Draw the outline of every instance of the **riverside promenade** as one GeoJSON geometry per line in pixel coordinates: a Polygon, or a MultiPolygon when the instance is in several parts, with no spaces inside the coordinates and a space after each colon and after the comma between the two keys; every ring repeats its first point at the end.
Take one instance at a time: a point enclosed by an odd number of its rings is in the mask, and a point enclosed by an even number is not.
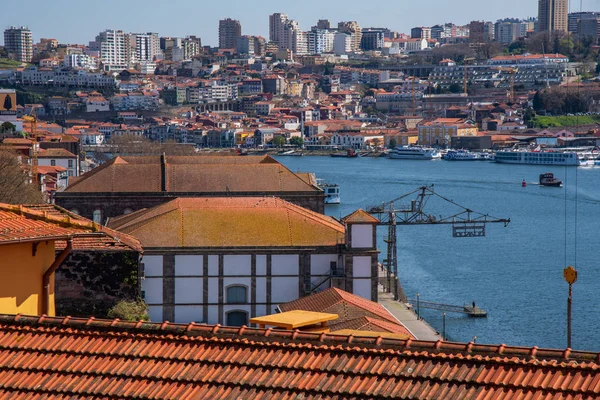
{"type": "Polygon", "coordinates": [[[387,293],[382,290],[383,289],[380,285],[380,290],[378,294],[378,303],[384,307],[393,315],[419,340],[435,341],[442,340],[442,336],[423,319],[418,319],[416,313],[405,304],[399,301],[395,301],[393,293],[387,293]]]}

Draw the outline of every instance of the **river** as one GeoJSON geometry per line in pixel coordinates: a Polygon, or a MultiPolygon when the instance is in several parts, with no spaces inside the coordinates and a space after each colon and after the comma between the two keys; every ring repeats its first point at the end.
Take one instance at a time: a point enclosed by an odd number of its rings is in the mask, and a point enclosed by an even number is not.
{"type": "MultiPolygon", "coordinates": [[[[340,184],[342,204],[326,206],[326,214],[339,218],[355,210],[389,201],[412,191],[420,186],[433,184],[437,193],[473,210],[499,218],[510,218],[512,223],[506,228],[501,224],[488,224],[486,238],[453,238],[451,225],[398,226],[398,252],[399,276],[408,298],[414,298],[418,292],[422,300],[459,305],[474,302],[489,313],[487,318],[475,319],[459,314],[446,313],[446,334],[449,340],[468,342],[476,336],[477,343],[567,348],[567,306],[568,284],[563,280],[562,270],[572,264],[578,271],[578,280],[573,286],[573,349],[600,351],[599,331],[600,325],[600,290],[597,231],[600,225],[600,168],[555,167],[499,164],[488,162],[466,162],[399,160],[383,158],[339,158],[302,156],[277,158],[292,171],[313,172],[328,182],[340,184]],[[565,183],[563,188],[540,187],[537,183],[539,173],[552,172],[565,183]],[[520,186],[525,178],[528,187],[520,186]]],[[[448,216],[458,211],[454,206],[432,199],[424,209],[436,216],[448,216]]],[[[421,314],[436,329],[442,332],[442,311],[421,310],[421,314]]],[[[386,246],[383,240],[387,233],[387,227],[378,227],[380,261],[385,258],[386,246]]]]}

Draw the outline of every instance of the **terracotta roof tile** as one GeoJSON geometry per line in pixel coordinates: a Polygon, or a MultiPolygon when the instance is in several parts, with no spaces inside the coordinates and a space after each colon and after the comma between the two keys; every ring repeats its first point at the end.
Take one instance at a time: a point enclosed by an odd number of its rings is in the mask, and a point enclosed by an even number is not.
{"type": "Polygon", "coordinates": [[[142,248],[138,240],[129,236],[98,225],[89,220],[71,213],[57,206],[44,204],[21,206],[17,206],[0,203],[0,245],[18,242],[31,242],[43,240],[55,240],[55,249],[60,250],[66,247],[66,238],[73,238],[73,250],[133,251],[141,252],[142,248]]]}
{"type": "Polygon", "coordinates": [[[241,247],[266,246],[270,247],[301,246],[334,246],[344,242],[345,227],[334,219],[274,197],[209,197],[205,198],[179,198],[152,208],[109,220],[109,227],[137,237],[145,248],[160,247],[241,247]],[[269,230],[263,229],[268,224],[269,230]]]}
{"type": "Polygon", "coordinates": [[[327,334],[199,325],[158,324],[70,318],[0,316],[0,398],[91,398],[218,399],[229,398],[330,399],[404,398],[421,399],[591,399],[600,397],[599,354],[564,350],[551,350],[465,343],[433,342],[376,337],[339,336],[327,334]]]}
{"type": "Polygon", "coordinates": [[[365,211],[360,209],[345,217],[341,220],[346,223],[365,223],[376,224],[380,222],[379,220],[371,215],[365,211]]]}
{"type": "Polygon", "coordinates": [[[365,316],[372,317],[397,324],[398,320],[381,305],[337,288],[331,288],[324,291],[286,303],[279,305],[279,307],[282,311],[303,310],[317,312],[324,312],[336,314],[341,318],[335,323],[341,323],[350,320],[365,316]]]}
{"type": "MultiPolygon", "coordinates": [[[[270,157],[237,156],[224,156],[216,157],[204,156],[172,157],[166,156],[166,177],[167,193],[265,193],[279,194],[283,192],[305,192],[320,193],[320,189],[307,183],[287,168],[270,157]]],[[[159,156],[118,157],[83,175],[66,189],[65,193],[149,193],[161,191],[163,174],[159,156]],[[145,179],[139,179],[141,175],[145,179]]]]}

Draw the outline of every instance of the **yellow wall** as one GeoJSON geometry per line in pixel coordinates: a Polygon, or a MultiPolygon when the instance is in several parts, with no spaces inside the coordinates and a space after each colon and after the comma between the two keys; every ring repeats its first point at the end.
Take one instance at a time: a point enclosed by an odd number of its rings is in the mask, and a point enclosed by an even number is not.
{"type": "MultiPolygon", "coordinates": [[[[40,242],[35,256],[32,256],[32,243],[17,244],[0,246],[0,293],[0,313],[7,314],[42,315],[42,286],[43,274],[51,265],[55,259],[54,241],[48,242],[40,242]]],[[[49,315],[55,315],[54,298],[54,275],[51,276],[50,283],[49,315]]]]}

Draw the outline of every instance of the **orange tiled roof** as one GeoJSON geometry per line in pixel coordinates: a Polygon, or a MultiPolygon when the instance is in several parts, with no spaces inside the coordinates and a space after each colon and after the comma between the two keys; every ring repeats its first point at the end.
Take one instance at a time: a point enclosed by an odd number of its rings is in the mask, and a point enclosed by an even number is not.
{"type": "Polygon", "coordinates": [[[38,154],[38,158],[74,158],[78,157],[74,154],[65,149],[61,148],[47,148],[49,149],[44,149],[40,150],[38,154]]]}
{"type": "Polygon", "coordinates": [[[361,209],[359,209],[351,214],[343,218],[342,221],[346,223],[367,223],[376,224],[380,222],[379,220],[368,213],[361,209]]]}
{"type": "MultiPolygon", "coordinates": [[[[63,221],[68,218],[72,222],[91,225],[99,234],[92,237],[73,237],[73,247],[74,251],[131,251],[142,252],[142,247],[138,239],[123,233],[108,228],[100,225],[96,225],[91,221],[56,205],[50,204],[33,204],[24,206],[27,210],[39,213],[46,216],[55,218],[63,221]]],[[[68,243],[64,240],[57,240],[55,243],[55,250],[61,250],[65,248],[68,243]]],[[[53,168],[63,168],[61,167],[50,167],[53,168]]]]}
{"type": "Polygon", "coordinates": [[[112,228],[134,236],[139,239],[144,248],[169,247],[242,247],[333,246],[344,242],[345,230],[344,226],[334,219],[274,197],[210,197],[206,198],[179,198],[152,208],[143,210],[110,220],[108,225],[112,228]],[[269,230],[263,229],[268,225],[269,230]]]}
{"type": "Polygon", "coordinates": [[[15,399],[48,398],[62,399],[79,398],[221,399],[225,398],[330,399],[402,398],[423,399],[591,399],[600,397],[600,354],[568,350],[554,350],[468,343],[434,342],[377,337],[340,336],[334,334],[281,331],[269,329],[237,328],[195,324],[151,323],[53,317],[33,317],[0,315],[0,397],[15,399]]]}
{"type": "Polygon", "coordinates": [[[408,338],[416,339],[408,329],[398,323],[393,323],[370,317],[363,316],[355,319],[340,322],[334,321],[330,322],[328,325],[332,333],[344,330],[355,330],[375,332],[384,332],[404,335],[403,339],[410,339],[408,338]]]}
{"type": "MultiPolygon", "coordinates": [[[[263,194],[298,193],[317,193],[321,190],[305,182],[291,171],[271,157],[235,156],[166,156],[166,188],[168,193],[259,193],[263,194]]],[[[163,174],[159,156],[128,156],[118,157],[83,175],[66,189],[65,193],[146,193],[161,192],[163,174]],[[145,179],[139,179],[141,175],[145,179]]]]}
{"type": "Polygon", "coordinates": [[[282,311],[301,310],[317,312],[325,312],[337,314],[340,319],[335,322],[339,323],[365,316],[373,317],[382,320],[387,321],[394,324],[398,324],[398,320],[392,315],[382,306],[378,303],[365,299],[361,297],[337,288],[331,288],[324,291],[286,303],[279,305],[279,307],[282,311]]]}

